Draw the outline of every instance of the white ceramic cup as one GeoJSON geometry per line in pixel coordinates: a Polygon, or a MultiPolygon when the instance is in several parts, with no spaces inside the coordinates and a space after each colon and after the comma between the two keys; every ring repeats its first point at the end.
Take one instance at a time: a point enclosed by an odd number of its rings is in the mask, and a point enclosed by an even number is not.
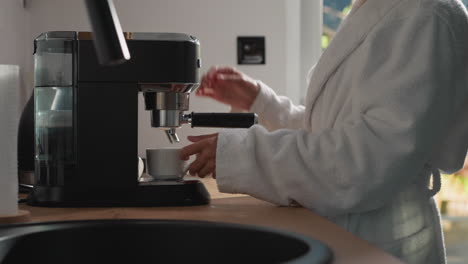
{"type": "Polygon", "coordinates": [[[176,148],[161,148],[159,149],[147,149],[146,152],[147,173],[155,180],[164,180],[162,181],[178,180],[183,179],[187,163],[179,158],[180,149],[176,148]]]}

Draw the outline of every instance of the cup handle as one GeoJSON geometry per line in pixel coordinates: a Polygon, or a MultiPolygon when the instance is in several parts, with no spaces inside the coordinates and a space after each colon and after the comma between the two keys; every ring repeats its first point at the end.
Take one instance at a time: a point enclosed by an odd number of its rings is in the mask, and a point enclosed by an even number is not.
{"type": "Polygon", "coordinates": [[[190,164],[188,164],[184,167],[183,172],[181,178],[183,179],[184,177],[188,175],[190,176],[192,175],[189,175],[189,170],[190,164]]]}
{"type": "Polygon", "coordinates": [[[140,157],[138,157],[138,178],[136,179],[140,180],[140,179],[143,175],[145,167],[145,165],[142,158],[140,157]]]}

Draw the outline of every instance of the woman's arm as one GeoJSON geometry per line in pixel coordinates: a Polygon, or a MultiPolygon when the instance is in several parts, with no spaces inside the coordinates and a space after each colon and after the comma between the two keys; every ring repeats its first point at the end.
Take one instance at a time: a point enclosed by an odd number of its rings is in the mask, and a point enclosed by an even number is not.
{"type": "Polygon", "coordinates": [[[290,99],[284,96],[279,96],[269,87],[265,84],[259,81],[258,84],[259,88],[259,92],[249,111],[259,114],[259,123],[271,131],[284,128],[295,129],[299,129],[304,127],[305,107],[294,105],[290,99]]]}

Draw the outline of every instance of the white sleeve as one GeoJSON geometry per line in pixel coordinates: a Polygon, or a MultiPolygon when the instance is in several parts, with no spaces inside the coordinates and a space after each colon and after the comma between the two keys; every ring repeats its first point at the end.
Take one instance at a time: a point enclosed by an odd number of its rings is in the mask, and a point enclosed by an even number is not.
{"type": "Polygon", "coordinates": [[[260,81],[258,82],[260,90],[250,110],[248,111],[257,113],[259,117],[259,123],[271,131],[283,128],[288,128],[292,129],[303,128],[305,108],[304,106],[298,106],[293,104],[290,99],[284,96],[279,96],[269,87],[260,81]]]}
{"type": "Polygon", "coordinates": [[[366,62],[355,66],[356,85],[353,84],[352,103],[356,113],[350,113],[350,120],[330,129],[326,129],[312,133],[305,129],[297,130],[284,129],[271,132],[260,126],[255,126],[249,129],[223,130],[219,135],[217,153],[217,180],[220,191],[231,193],[244,193],[280,205],[288,205],[294,201],[322,215],[333,216],[346,213],[367,211],[380,207],[386,202],[401,188],[413,181],[423,167],[454,110],[453,104],[457,96],[456,87],[467,84],[466,43],[454,41],[450,28],[435,15],[401,20],[368,37],[363,44],[367,54],[366,62]]]}

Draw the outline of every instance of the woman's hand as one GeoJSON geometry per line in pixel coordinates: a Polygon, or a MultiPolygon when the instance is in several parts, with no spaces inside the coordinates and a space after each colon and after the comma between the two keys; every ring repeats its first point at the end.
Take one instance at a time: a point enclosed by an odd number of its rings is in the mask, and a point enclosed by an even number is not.
{"type": "Polygon", "coordinates": [[[196,93],[197,95],[202,96],[209,97],[218,101],[229,105],[235,108],[243,110],[249,110],[253,103],[259,91],[259,88],[257,82],[245,74],[231,67],[213,67],[202,78],[201,84],[196,93]]]}
{"type": "Polygon", "coordinates": [[[191,175],[197,175],[202,178],[206,177],[208,175],[212,174],[214,179],[216,176],[216,151],[217,147],[218,133],[214,134],[199,136],[189,136],[188,140],[194,143],[182,149],[180,153],[180,158],[183,160],[188,160],[190,156],[196,154],[197,156],[196,160],[189,166],[188,170],[191,175]]]}

